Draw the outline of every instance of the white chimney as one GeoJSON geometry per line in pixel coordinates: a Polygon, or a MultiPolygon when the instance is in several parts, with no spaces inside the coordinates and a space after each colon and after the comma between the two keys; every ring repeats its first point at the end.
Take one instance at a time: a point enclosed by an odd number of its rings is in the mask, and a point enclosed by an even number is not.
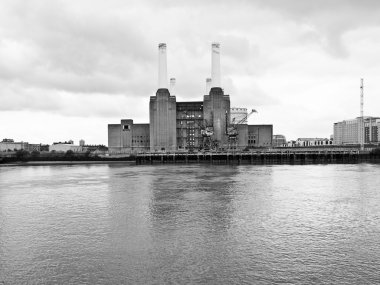
{"type": "Polygon", "coordinates": [[[159,46],[159,73],[158,85],[158,89],[163,88],[167,89],[168,88],[167,75],[167,61],[166,48],[166,44],[164,43],[160,43],[159,46]]]}
{"type": "Polygon", "coordinates": [[[176,79],[174,78],[170,78],[170,90],[169,90],[172,95],[174,94],[174,90],[176,82],[176,79]]]}
{"type": "Polygon", "coordinates": [[[212,80],[211,78],[206,78],[206,94],[209,94],[211,88],[211,84],[212,80]]]}
{"type": "Polygon", "coordinates": [[[212,43],[212,69],[211,76],[212,80],[211,83],[211,87],[221,87],[221,81],[220,62],[220,44],[218,43],[212,43]]]}

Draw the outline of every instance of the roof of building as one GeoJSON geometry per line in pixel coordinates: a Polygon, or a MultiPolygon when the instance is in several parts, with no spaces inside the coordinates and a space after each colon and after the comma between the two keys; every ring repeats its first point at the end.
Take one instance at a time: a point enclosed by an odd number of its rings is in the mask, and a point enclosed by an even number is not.
{"type": "Polygon", "coordinates": [[[326,138],[298,138],[297,141],[317,141],[326,140],[330,140],[326,138]]]}

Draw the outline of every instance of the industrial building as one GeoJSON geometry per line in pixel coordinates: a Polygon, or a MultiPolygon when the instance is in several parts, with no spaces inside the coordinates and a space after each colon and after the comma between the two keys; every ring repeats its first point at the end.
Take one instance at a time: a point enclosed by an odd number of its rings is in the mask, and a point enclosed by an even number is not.
{"type": "Polygon", "coordinates": [[[167,71],[167,61],[166,44],[162,43],[158,46],[158,60],[159,64],[158,81],[158,89],[155,95],[150,97],[149,106],[149,124],[135,124],[132,119],[122,119],[119,124],[108,124],[108,145],[110,153],[166,152],[209,150],[222,150],[237,149],[242,150],[257,147],[268,147],[272,146],[273,125],[247,125],[247,119],[255,110],[248,113],[246,108],[230,108],[230,96],[225,94],[221,86],[220,55],[220,43],[213,43],[211,47],[212,60],[211,77],[206,79],[206,93],[201,101],[177,102],[174,94],[175,78],[170,78],[170,87],[168,86],[167,71]]]}
{"type": "Polygon", "coordinates": [[[11,152],[20,150],[31,151],[29,152],[36,151],[41,151],[46,149],[46,145],[38,144],[31,144],[27,142],[16,142],[12,139],[3,139],[0,143],[0,152],[11,152]]]}
{"type": "Polygon", "coordinates": [[[362,117],[357,117],[357,118],[334,123],[334,144],[339,145],[346,145],[361,144],[361,138],[363,138],[365,144],[378,144],[380,141],[380,117],[375,117],[366,116],[362,117]]]}
{"type": "Polygon", "coordinates": [[[55,142],[49,147],[50,152],[66,152],[70,150],[70,151],[77,152],[82,152],[84,148],[80,145],[74,145],[74,142],[71,140],[67,141],[69,142],[55,142]]]}
{"type": "Polygon", "coordinates": [[[242,121],[242,123],[247,123],[247,117],[248,111],[247,113],[247,108],[243,108],[231,107],[230,110],[230,123],[239,122],[237,121],[242,121]]]}

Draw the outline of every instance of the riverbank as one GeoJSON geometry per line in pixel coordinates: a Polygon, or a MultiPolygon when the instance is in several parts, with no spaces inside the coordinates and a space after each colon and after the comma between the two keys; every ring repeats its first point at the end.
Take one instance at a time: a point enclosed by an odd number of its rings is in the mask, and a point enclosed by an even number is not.
{"type": "Polygon", "coordinates": [[[135,157],[130,155],[118,156],[101,156],[88,152],[79,153],[75,153],[71,151],[65,152],[34,152],[30,153],[26,151],[21,150],[16,152],[10,152],[0,153],[0,165],[11,165],[15,164],[20,165],[29,165],[34,164],[34,165],[57,164],[84,164],[124,162],[130,162],[135,163],[135,157]]]}
{"type": "Polygon", "coordinates": [[[3,158],[0,162],[0,166],[28,166],[51,165],[65,165],[88,164],[124,164],[133,165],[156,164],[189,164],[193,163],[206,164],[234,164],[271,165],[285,164],[292,165],[315,164],[346,164],[369,163],[380,163],[380,152],[342,151],[330,151],[326,152],[308,151],[300,152],[302,151],[292,152],[287,151],[285,152],[233,152],[215,153],[211,152],[207,153],[146,153],[134,155],[111,157],[113,156],[101,157],[95,156],[91,157],[77,156],[60,156],[58,157],[50,156],[48,160],[41,156],[36,158],[31,157],[20,159],[16,157],[10,158],[3,158]]]}
{"type": "Polygon", "coordinates": [[[134,165],[137,163],[134,161],[130,161],[110,160],[108,161],[103,160],[99,161],[29,161],[25,162],[21,161],[9,163],[0,163],[0,167],[19,166],[45,166],[64,165],[89,165],[110,164],[117,164],[130,165],[134,165]]]}

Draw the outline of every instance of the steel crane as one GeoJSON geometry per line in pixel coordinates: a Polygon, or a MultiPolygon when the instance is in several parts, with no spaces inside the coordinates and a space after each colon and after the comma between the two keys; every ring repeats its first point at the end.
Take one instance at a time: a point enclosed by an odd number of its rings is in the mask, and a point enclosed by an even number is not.
{"type": "Polygon", "coordinates": [[[258,113],[257,112],[255,109],[252,109],[251,111],[240,120],[237,122],[235,122],[235,118],[234,117],[230,126],[228,126],[228,121],[227,112],[226,115],[226,133],[229,138],[236,138],[238,134],[238,133],[237,129],[238,125],[246,123],[247,119],[254,113],[258,113]]]}

